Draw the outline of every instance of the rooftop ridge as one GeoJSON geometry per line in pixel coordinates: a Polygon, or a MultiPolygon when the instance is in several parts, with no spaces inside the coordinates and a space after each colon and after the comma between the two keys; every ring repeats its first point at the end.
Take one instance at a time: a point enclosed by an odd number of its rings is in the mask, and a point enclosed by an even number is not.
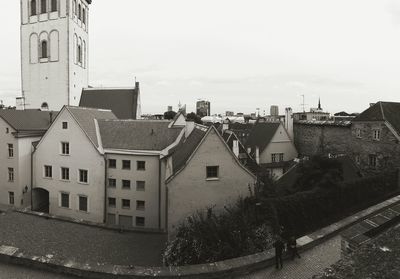
{"type": "Polygon", "coordinates": [[[137,88],[133,87],[92,87],[88,88],[83,88],[83,91],[88,91],[105,90],[134,90],[137,88]]]}
{"type": "Polygon", "coordinates": [[[108,109],[104,109],[92,108],[88,107],[76,106],[68,106],[66,107],[74,109],[89,110],[95,111],[108,112],[112,112],[112,110],[108,109]]]}

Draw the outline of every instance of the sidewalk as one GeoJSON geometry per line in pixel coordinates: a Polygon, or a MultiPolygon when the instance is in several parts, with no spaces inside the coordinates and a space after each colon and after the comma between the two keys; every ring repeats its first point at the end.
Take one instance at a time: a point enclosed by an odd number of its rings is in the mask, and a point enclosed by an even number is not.
{"type": "Polygon", "coordinates": [[[237,277],[244,279],[310,279],[312,276],[322,272],[326,268],[337,262],[340,258],[340,236],[335,236],[329,240],[315,247],[300,254],[302,259],[295,259],[294,261],[286,260],[283,263],[283,269],[278,270],[273,266],[257,272],[245,276],[237,277]]]}

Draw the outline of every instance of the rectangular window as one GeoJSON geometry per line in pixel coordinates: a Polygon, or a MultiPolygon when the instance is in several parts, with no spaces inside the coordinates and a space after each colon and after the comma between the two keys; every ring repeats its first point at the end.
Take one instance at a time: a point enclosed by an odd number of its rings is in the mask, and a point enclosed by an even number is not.
{"type": "Polygon", "coordinates": [[[116,198],[114,198],[110,197],[109,199],[108,197],[108,206],[111,207],[116,207],[116,198]]]}
{"type": "Polygon", "coordinates": [[[52,166],[46,165],[44,167],[44,177],[47,178],[52,178],[52,166]]]}
{"type": "Polygon", "coordinates": [[[82,183],[88,183],[88,171],[86,170],[80,169],[79,172],[79,182],[82,183]]]}
{"type": "Polygon", "coordinates": [[[64,155],[68,155],[70,154],[69,143],[67,142],[62,142],[61,145],[61,154],[64,155]]]}
{"type": "Polygon", "coordinates": [[[136,226],[140,226],[141,227],[145,226],[145,218],[143,217],[136,217],[136,226]]]}
{"type": "Polygon", "coordinates": [[[53,12],[57,11],[57,0],[51,0],[51,12],[53,12]]]}
{"type": "Polygon", "coordinates": [[[131,169],[131,161],[129,160],[122,160],[122,169],[131,169]]]}
{"type": "Polygon", "coordinates": [[[207,179],[212,178],[218,178],[219,176],[219,166],[207,166],[206,169],[206,175],[207,179]]]}
{"type": "Polygon", "coordinates": [[[357,128],[356,131],[356,136],[357,138],[361,138],[361,129],[357,128]]]}
{"type": "Polygon", "coordinates": [[[10,158],[14,157],[14,151],[13,144],[8,144],[8,157],[10,158]]]}
{"type": "Polygon", "coordinates": [[[116,187],[116,179],[110,178],[108,180],[108,186],[114,188],[116,187]]]}
{"type": "Polygon", "coordinates": [[[89,212],[88,211],[88,198],[85,196],[79,196],[79,211],[89,212]]]}
{"type": "Polygon", "coordinates": [[[141,201],[140,200],[136,201],[136,210],[145,210],[145,201],[141,201]]]}
{"type": "Polygon", "coordinates": [[[373,130],[373,139],[378,141],[379,139],[380,141],[380,133],[381,131],[377,129],[375,130],[373,130]]]}
{"type": "Polygon", "coordinates": [[[6,134],[10,133],[9,132],[9,128],[7,126],[6,130],[6,134]]]}
{"type": "Polygon", "coordinates": [[[371,155],[373,154],[369,155],[369,166],[375,168],[377,165],[377,156],[375,155],[371,155]]]}
{"type": "Polygon", "coordinates": [[[146,166],[146,162],[144,161],[137,161],[137,170],[145,170],[146,166]]]}
{"type": "Polygon", "coordinates": [[[69,168],[62,167],[61,170],[61,179],[64,180],[68,181],[70,179],[69,172],[69,168]]]}
{"type": "Polygon", "coordinates": [[[31,3],[31,16],[36,15],[37,13],[37,9],[36,4],[37,6],[36,0],[32,0],[31,3]]]}
{"type": "Polygon", "coordinates": [[[129,180],[122,180],[122,189],[130,189],[131,187],[131,181],[129,180]]]}
{"type": "Polygon", "coordinates": [[[41,12],[42,14],[47,13],[47,0],[41,0],[41,12]]]}
{"type": "Polygon", "coordinates": [[[273,163],[277,161],[277,154],[271,154],[271,162],[273,162],[273,163]]]}
{"type": "Polygon", "coordinates": [[[69,208],[69,194],[67,193],[61,193],[61,207],[65,208],[69,208]]]}
{"type": "Polygon", "coordinates": [[[139,191],[145,191],[145,181],[136,181],[136,190],[139,191]]]}
{"type": "Polygon", "coordinates": [[[284,154],[283,153],[279,153],[279,160],[280,162],[284,161],[284,154]]]}
{"type": "Polygon", "coordinates": [[[14,193],[15,192],[9,192],[9,203],[10,205],[14,205],[15,204],[14,193]]]}
{"type": "Polygon", "coordinates": [[[62,122],[62,129],[68,129],[68,122],[62,122]]]}
{"type": "Polygon", "coordinates": [[[8,168],[8,180],[9,182],[13,182],[14,180],[14,168],[8,168]]]}
{"type": "Polygon", "coordinates": [[[109,159],[108,162],[108,167],[111,168],[116,168],[116,160],[114,159],[109,159]]]}
{"type": "Polygon", "coordinates": [[[127,209],[131,208],[130,207],[130,200],[126,199],[122,199],[122,208],[127,209]]]}

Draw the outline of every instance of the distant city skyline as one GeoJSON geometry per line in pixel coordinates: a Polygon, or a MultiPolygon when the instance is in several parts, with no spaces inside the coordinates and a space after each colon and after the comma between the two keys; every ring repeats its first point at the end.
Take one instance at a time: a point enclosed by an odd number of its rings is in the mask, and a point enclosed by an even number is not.
{"type": "MultiPolygon", "coordinates": [[[[400,83],[399,75],[400,57],[400,2],[393,0],[375,1],[371,0],[337,1],[306,0],[302,1],[208,1],[197,2],[184,0],[152,1],[114,0],[112,4],[104,0],[95,0],[91,6],[89,18],[90,33],[89,48],[89,83],[93,86],[116,87],[134,86],[135,75],[141,86],[142,113],[163,113],[170,104],[176,111],[179,103],[186,104],[188,112],[195,111],[197,99],[210,100],[213,114],[229,111],[248,113],[265,110],[268,114],[271,105],[278,105],[281,115],[285,107],[292,107],[294,111],[302,111],[302,95],[305,95],[306,110],[317,106],[319,96],[324,110],[333,113],[345,110],[350,113],[363,111],[372,103],[379,101],[399,101],[400,83]]],[[[19,1],[8,1],[3,8],[8,11],[0,19],[6,41],[2,46],[0,54],[0,99],[7,105],[15,105],[15,98],[21,94],[20,43],[19,32],[20,22],[19,1]]]]}

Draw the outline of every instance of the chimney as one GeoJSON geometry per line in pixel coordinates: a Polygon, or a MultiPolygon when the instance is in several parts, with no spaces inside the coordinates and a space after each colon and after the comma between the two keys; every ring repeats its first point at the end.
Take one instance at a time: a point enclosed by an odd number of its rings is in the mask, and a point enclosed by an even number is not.
{"type": "Polygon", "coordinates": [[[255,155],[256,163],[259,164],[260,164],[259,152],[259,148],[257,145],[255,148],[255,155]]]}
{"type": "Polygon", "coordinates": [[[285,123],[284,127],[288,133],[291,140],[293,141],[294,139],[293,122],[293,115],[292,110],[289,106],[289,108],[285,108],[285,123]]]}
{"type": "Polygon", "coordinates": [[[239,144],[238,140],[233,140],[233,150],[232,150],[236,157],[238,158],[239,156],[239,144]]]}
{"type": "Polygon", "coordinates": [[[54,123],[53,122],[53,113],[51,110],[49,113],[50,120],[50,124],[54,123]]]}
{"type": "Polygon", "coordinates": [[[371,103],[369,104],[371,108],[373,106],[376,104],[374,103],[371,103]]]}
{"type": "Polygon", "coordinates": [[[187,138],[191,133],[194,129],[195,127],[195,123],[194,121],[186,120],[185,131],[185,137],[187,138]]]}

